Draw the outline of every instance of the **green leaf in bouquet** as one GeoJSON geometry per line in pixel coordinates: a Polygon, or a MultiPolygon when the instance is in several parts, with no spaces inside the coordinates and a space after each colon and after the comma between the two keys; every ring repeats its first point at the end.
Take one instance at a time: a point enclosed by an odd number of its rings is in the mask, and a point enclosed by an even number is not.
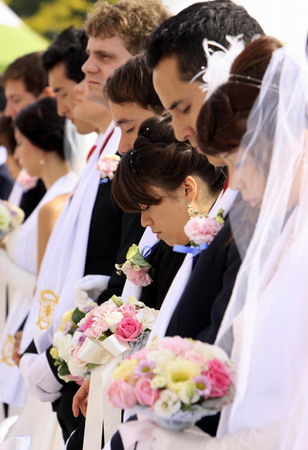
{"type": "Polygon", "coordinates": [[[89,363],[87,364],[86,365],[87,370],[91,371],[92,370],[98,365],[96,364],[89,363]]]}
{"type": "Polygon", "coordinates": [[[72,320],[77,324],[85,317],[85,313],[81,311],[78,307],[76,307],[73,312],[72,315],[72,320]]]}
{"type": "Polygon", "coordinates": [[[68,368],[67,363],[63,361],[61,365],[61,367],[60,365],[58,369],[58,373],[61,377],[62,376],[70,375],[70,372],[68,368]]]}

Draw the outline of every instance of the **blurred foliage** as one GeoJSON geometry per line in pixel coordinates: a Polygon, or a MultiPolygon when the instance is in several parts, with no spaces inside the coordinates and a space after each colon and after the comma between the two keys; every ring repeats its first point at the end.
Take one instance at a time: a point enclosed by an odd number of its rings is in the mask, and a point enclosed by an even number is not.
{"type": "MultiPolygon", "coordinates": [[[[71,25],[78,27],[82,27],[87,14],[92,8],[96,0],[4,0],[14,12],[22,18],[31,28],[47,38],[52,39],[56,33],[57,33],[71,25]]],[[[115,3],[117,0],[105,0],[111,3],[115,3]]]]}

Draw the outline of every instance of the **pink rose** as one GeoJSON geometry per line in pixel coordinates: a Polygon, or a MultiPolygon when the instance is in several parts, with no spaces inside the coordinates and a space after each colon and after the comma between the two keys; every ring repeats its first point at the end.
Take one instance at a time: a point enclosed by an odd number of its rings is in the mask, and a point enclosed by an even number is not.
{"type": "Polygon", "coordinates": [[[138,379],[138,380],[135,387],[135,392],[138,402],[142,405],[149,406],[153,406],[156,401],[159,397],[159,393],[158,390],[153,390],[151,387],[151,380],[146,377],[142,377],[138,379]]]}
{"type": "Polygon", "coordinates": [[[109,400],[114,406],[123,409],[128,409],[133,407],[137,402],[137,398],[133,386],[122,380],[115,379],[111,383],[108,388],[107,393],[109,400]]]}
{"type": "Polygon", "coordinates": [[[148,272],[150,268],[148,267],[141,267],[139,271],[136,271],[133,266],[132,266],[125,269],[124,272],[128,280],[132,282],[134,284],[140,286],[145,287],[151,284],[153,280],[152,279],[148,273],[148,272]]]}
{"type": "Polygon", "coordinates": [[[29,190],[35,187],[37,184],[38,179],[35,177],[33,177],[26,172],[25,170],[21,170],[18,175],[17,180],[18,183],[22,186],[24,190],[29,190]]]}
{"type": "Polygon", "coordinates": [[[229,368],[223,363],[219,360],[215,359],[208,362],[208,370],[204,371],[202,374],[207,376],[211,383],[211,392],[209,398],[222,397],[227,394],[231,383],[231,372],[229,368]]]}
{"type": "Polygon", "coordinates": [[[100,173],[102,178],[108,178],[111,180],[114,178],[114,174],[116,171],[120,160],[114,159],[103,158],[102,160],[97,163],[97,169],[100,173]]]}
{"type": "Polygon", "coordinates": [[[200,216],[190,219],[184,227],[184,231],[191,241],[198,245],[205,243],[209,244],[220,230],[222,226],[218,221],[214,219],[200,216]]]}
{"type": "Polygon", "coordinates": [[[119,309],[119,310],[124,316],[125,317],[133,317],[135,315],[136,311],[136,309],[134,305],[130,304],[123,304],[119,309]]]}
{"type": "Polygon", "coordinates": [[[117,338],[123,341],[135,341],[136,336],[137,337],[141,334],[142,330],[142,324],[133,318],[127,317],[129,318],[123,318],[119,324],[116,330],[115,334],[117,338]]]}

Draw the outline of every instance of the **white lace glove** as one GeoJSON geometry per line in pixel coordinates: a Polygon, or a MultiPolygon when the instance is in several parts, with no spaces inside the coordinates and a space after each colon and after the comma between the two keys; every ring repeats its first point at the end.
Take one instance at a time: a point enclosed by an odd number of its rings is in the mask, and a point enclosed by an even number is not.
{"type": "Polygon", "coordinates": [[[97,299],[102,292],[107,288],[110,277],[105,275],[86,275],[86,276],[77,281],[75,284],[76,303],[79,308],[90,302],[97,299]]]}
{"type": "Polygon", "coordinates": [[[41,401],[44,402],[52,402],[58,399],[61,395],[60,389],[62,388],[62,384],[58,382],[50,368],[45,352],[38,354],[33,354],[27,353],[22,356],[19,367],[26,386],[27,390],[41,401]]]}
{"type": "Polygon", "coordinates": [[[34,292],[36,281],[36,276],[24,270],[14,263],[9,257],[7,253],[4,249],[0,249],[0,272],[1,276],[5,282],[17,288],[24,293],[27,297],[32,298],[34,292]]]}

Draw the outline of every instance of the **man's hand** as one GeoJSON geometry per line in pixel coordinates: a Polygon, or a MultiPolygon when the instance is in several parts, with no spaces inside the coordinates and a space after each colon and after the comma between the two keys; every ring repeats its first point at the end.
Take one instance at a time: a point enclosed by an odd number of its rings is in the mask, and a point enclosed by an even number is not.
{"type": "Polygon", "coordinates": [[[86,415],[88,400],[89,389],[90,383],[90,378],[87,378],[80,387],[73,398],[72,409],[74,417],[78,417],[79,415],[79,409],[85,418],[86,415]]]}

